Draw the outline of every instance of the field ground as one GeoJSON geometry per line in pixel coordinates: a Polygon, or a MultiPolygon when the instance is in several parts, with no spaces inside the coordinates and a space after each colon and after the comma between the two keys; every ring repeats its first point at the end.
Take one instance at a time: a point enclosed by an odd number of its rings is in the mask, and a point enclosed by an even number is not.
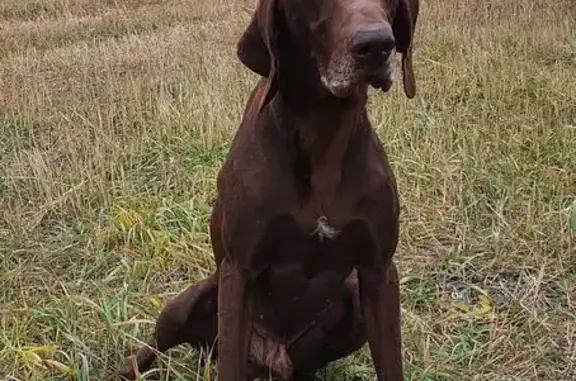
{"type": "MultiPolygon", "coordinates": [[[[0,380],[66,380],[72,374],[79,380],[101,380],[121,359],[147,338],[164,301],[213,270],[207,224],[215,189],[215,178],[256,76],[240,65],[234,54],[235,43],[255,2],[246,0],[2,0],[0,10],[0,380]]],[[[403,326],[407,380],[514,380],[576,380],[576,240],[570,226],[570,211],[576,196],[576,4],[571,0],[486,0],[469,7],[459,0],[423,0],[415,51],[418,97],[407,101],[397,83],[387,95],[372,93],[369,111],[397,174],[402,200],[402,233],[397,258],[402,277],[403,326]]],[[[169,353],[152,373],[173,380],[207,379],[212,376],[199,367],[194,354],[182,347],[169,353]]],[[[325,380],[372,379],[373,371],[366,349],[318,374],[325,380]]]]}

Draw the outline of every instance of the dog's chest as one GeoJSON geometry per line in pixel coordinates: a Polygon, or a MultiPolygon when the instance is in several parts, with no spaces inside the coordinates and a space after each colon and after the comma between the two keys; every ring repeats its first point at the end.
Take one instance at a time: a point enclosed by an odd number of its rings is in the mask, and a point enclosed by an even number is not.
{"type": "Polygon", "coordinates": [[[376,258],[377,244],[371,234],[367,223],[362,220],[355,220],[339,228],[336,234],[331,227],[319,227],[317,232],[302,231],[293,218],[286,218],[277,222],[276,228],[270,231],[266,241],[270,243],[261,254],[260,258],[265,259],[264,269],[257,281],[257,288],[262,295],[256,312],[274,331],[290,336],[310,322],[320,318],[323,312],[344,301],[344,281],[356,265],[370,265],[376,258]]]}
{"type": "Polygon", "coordinates": [[[350,219],[344,223],[333,225],[328,217],[321,216],[303,228],[297,217],[291,214],[285,214],[272,221],[265,235],[261,241],[254,259],[255,268],[284,267],[289,268],[288,264],[294,264],[301,268],[306,278],[310,279],[321,272],[334,270],[340,273],[342,277],[346,276],[355,265],[367,265],[373,261],[378,250],[378,246],[369,224],[365,219],[358,218],[350,219]]]}
{"type": "Polygon", "coordinates": [[[335,240],[340,234],[343,229],[354,217],[354,210],[355,200],[338,199],[335,197],[326,196],[321,198],[317,197],[311,198],[307,200],[297,208],[291,212],[299,229],[305,234],[316,237],[321,242],[335,240]]]}

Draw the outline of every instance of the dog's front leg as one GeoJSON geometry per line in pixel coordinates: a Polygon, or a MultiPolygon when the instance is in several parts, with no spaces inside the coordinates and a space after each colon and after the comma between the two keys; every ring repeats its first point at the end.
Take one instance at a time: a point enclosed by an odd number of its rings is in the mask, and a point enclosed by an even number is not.
{"type": "Polygon", "coordinates": [[[245,274],[226,258],[222,261],[219,272],[218,319],[218,355],[217,372],[219,381],[245,381],[248,357],[248,353],[251,331],[251,298],[249,294],[248,280],[245,274]]]}
{"type": "Polygon", "coordinates": [[[401,332],[399,283],[396,266],[391,261],[386,265],[373,268],[364,268],[359,270],[360,295],[362,311],[364,316],[365,327],[372,359],[376,370],[378,381],[403,381],[403,375],[401,332]]]}

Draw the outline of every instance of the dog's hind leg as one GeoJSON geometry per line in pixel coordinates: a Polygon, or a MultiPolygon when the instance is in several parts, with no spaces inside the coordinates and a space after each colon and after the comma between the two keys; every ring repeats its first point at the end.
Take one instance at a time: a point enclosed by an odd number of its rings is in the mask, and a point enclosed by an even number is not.
{"type": "Polygon", "coordinates": [[[138,373],[148,370],[156,358],[158,353],[162,353],[182,343],[188,343],[197,348],[205,345],[209,346],[213,344],[216,339],[217,331],[217,314],[218,280],[217,273],[191,286],[167,304],[161,313],[157,322],[152,340],[146,345],[140,348],[134,357],[128,358],[118,373],[118,378],[123,379],[134,380],[138,373]]]}

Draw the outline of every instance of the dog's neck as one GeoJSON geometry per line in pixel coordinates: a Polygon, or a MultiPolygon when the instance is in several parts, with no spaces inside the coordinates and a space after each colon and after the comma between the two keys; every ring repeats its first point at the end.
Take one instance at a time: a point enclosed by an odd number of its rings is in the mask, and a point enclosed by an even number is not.
{"type": "Polygon", "coordinates": [[[320,204],[313,209],[324,209],[335,197],[343,181],[345,159],[358,160],[363,151],[359,145],[366,141],[366,130],[370,128],[366,109],[367,95],[365,89],[346,99],[336,98],[321,84],[315,60],[296,48],[283,57],[279,73],[279,93],[274,102],[274,107],[281,109],[284,116],[281,127],[289,138],[295,162],[295,176],[303,180],[302,190],[304,198],[313,199],[320,204]]]}

